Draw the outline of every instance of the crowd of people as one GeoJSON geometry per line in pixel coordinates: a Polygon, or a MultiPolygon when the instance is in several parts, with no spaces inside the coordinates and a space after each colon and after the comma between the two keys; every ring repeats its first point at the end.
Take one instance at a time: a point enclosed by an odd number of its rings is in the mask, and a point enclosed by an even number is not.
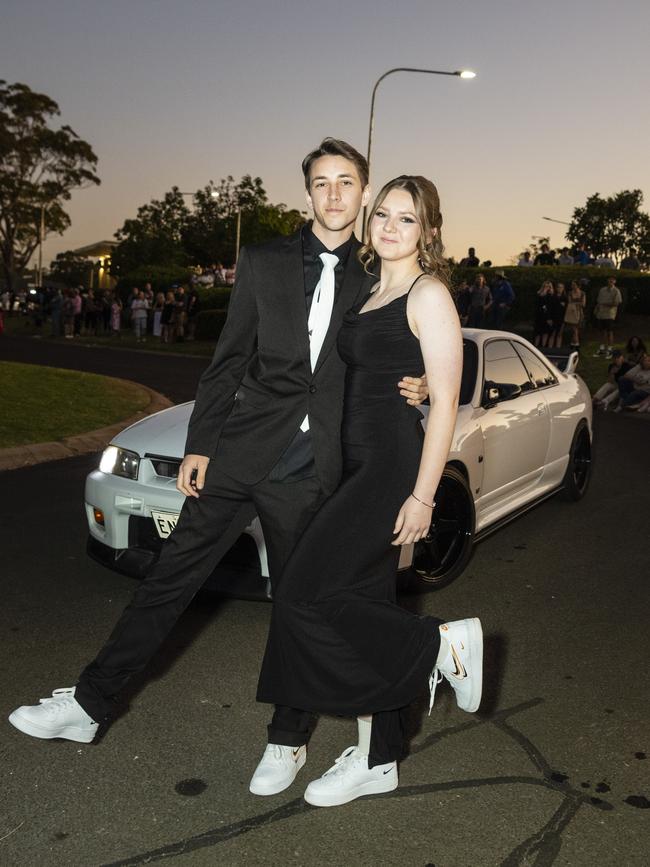
{"type": "MultiPolygon", "coordinates": [[[[597,256],[592,255],[584,243],[572,249],[565,247],[558,251],[553,251],[547,243],[543,243],[534,257],[531,252],[527,250],[521,254],[517,263],[519,267],[548,266],[569,266],[573,265],[588,266],[593,266],[610,269],[615,269],[616,265],[609,252],[605,251],[597,256]]],[[[630,248],[627,254],[621,261],[618,267],[622,270],[641,270],[642,264],[635,250],[630,248]]]]}
{"type": "MultiPolygon", "coordinates": [[[[567,247],[552,251],[548,243],[541,243],[539,251],[534,254],[529,250],[522,252],[518,259],[517,266],[522,267],[547,266],[593,266],[610,269],[617,267],[611,253],[607,251],[595,256],[588,249],[584,243],[571,248],[567,247]]],[[[640,260],[635,249],[630,248],[620,262],[618,269],[639,271],[648,265],[640,260]]],[[[474,247],[469,247],[467,255],[460,260],[460,267],[479,267],[490,268],[493,263],[489,260],[480,260],[474,247]]]]}
{"type": "Polygon", "coordinates": [[[507,315],[515,300],[515,293],[510,283],[507,279],[504,271],[498,270],[495,275],[492,285],[489,285],[484,274],[478,273],[470,286],[466,280],[462,280],[456,291],[456,306],[463,326],[478,328],[487,327],[497,329],[502,329],[507,315]]]}
{"type": "Polygon", "coordinates": [[[0,308],[7,316],[13,313],[30,315],[36,327],[41,328],[44,322],[49,320],[51,336],[72,339],[83,336],[120,336],[124,330],[132,329],[137,342],[145,342],[149,336],[166,343],[195,339],[200,300],[197,285],[192,283],[189,288],[181,284],[174,285],[166,292],[154,292],[150,283],[145,283],[144,288],[132,287],[124,301],[117,291],[91,289],[82,286],[68,289],[46,287],[42,290],[21,290],[13,295],[5,290],[0,297],[0,308]]]}
{"type": "Polygon", "coordinates": [[[595,408],[606,410],[611,407],[616,413],[626,409],[641,412],[650,412],[650,356],[642,339],[633,335],[628,341],[624,350],[615,349],[612,353],[606,382],[593,394],[593,404],[595,408]]]}

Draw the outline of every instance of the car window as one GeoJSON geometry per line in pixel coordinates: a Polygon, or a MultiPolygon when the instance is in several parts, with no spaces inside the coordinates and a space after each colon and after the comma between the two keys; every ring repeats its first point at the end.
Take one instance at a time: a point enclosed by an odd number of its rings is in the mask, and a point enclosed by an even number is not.
{"type": "Polygon", "coordinates": [[[495,340],[487,343],[484,348],[484,380],[500,384],[512,384],[517,385],[524,391],[534,388],[523,364],[510,342],[506,340],[495,340]]]}
{"type": "Polygon", "coordinates": [[[463,343],[463,366],[459,402],[460,405],[465,405],[470,403],[474,394],[478,365],[478,350],[475,342],[464,338],[463,343]]]}
{"type": "Polygon", "coordinates": [[[524,364],[531,378],[537,387],[543,387],[557,383],[557,378],[542,360],[538,358],[535,354],[522,344],[515,342],[514,345],[524,364]]]}

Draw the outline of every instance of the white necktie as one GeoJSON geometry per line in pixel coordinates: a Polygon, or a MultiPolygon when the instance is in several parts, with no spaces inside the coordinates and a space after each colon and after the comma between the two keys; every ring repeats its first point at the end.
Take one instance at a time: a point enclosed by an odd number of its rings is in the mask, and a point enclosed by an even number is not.
{"type": "MultiPolygon", "coordinates": [[[[323,263],[320,279],[314,293],[308,320],[308,326],[310,345],[310,363],[312,372],[314,371],[330,322],[334,302],[335,290],[335,267],[339,260],[337,256],[329,253],[322,253],[319,257],[323,263]]],[[[309,428],[309,419],[307,415],[299,428],[305,433],[309,428]]]]}

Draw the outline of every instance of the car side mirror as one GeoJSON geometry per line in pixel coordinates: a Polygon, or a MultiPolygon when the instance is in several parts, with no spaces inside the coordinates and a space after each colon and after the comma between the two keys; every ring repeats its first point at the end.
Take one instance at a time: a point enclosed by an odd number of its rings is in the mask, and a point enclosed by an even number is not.
{"type": "Polygon", "coordinates": [[[499,394],[499,400],[504,401],[513,399],[521,395],[522,389],[519,385],[513,384],[498,384],[499,394]]]}
{"type": "Polygon", "coordinates": [[[492,381],[486,381],[484,384],[483,399],[482,406],[486,409],[491,408],[500,402],[513,399],[521,394],[522,390],[519,385],[507,383],[496,383],[492,381]]]}

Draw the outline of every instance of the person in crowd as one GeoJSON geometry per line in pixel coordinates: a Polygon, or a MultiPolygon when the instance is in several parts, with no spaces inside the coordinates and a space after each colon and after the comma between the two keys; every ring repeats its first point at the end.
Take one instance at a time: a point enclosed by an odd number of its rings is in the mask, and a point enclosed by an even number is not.
{"type": "Polygon", "coordinates": [[[614,329],[619,309],[622,303],[622,295],[617,285],[615,277],[609,277],[605,286],[601,287],[598,294],[595,310],[595,314],[601,334],[601,344],[595,356],[602,356],[611,357],[613,345],[614,329]]]}
{"type": "Polygon", "coordinates": [[[518,261],[518,267],[532,267],[534,263],[533,263],[530,250],[525,250],[521,255],[518,261]]]}
{"type": "Polygon", "coordinates": [[[98,321],[100,309],[96,295],[93,289],[89,289],[86,295],[84,303],[84,326],[86,335],[96,336],[98,328],[98,321]]]}
{"type": "Polygon", "coordinates": [[[72,294],[73,320],[74,324],[73,329],[73,333],[74,337],[79,337],[81,334],[83,315],[83,300],[80,288],[72,289],[72,294]]]}
{"type": "Polygon", "coordinates": [[[479,267],[480,261],[476,254],[474,247],[469,247],[467,256],[460,260],[460,267],[479,267]]]}
{"type": "Polygon", "coordinates": [[[216,281],[218,285],[226,285],[227,282],[226,277],[226,270],[222,262],[218,262],[216,268],[215,273],[216,277],[216,281]]]}
{"type": "Polygon", "coordinates": [[[534,263],[535,266],[551,266],[556,264],[554,254],[550,249],[548,243],[542,243],[539,253],[535,256],[534,263]]]}
{"type": "Polygon", "coordinates": [[[165,303],[165,296],[163,292],[158,292],[155,297],[153,309],[153,316],[152,333],[154,337],[161,338],[162,330],[162,316],[165,303]]]}
{"type": "Polygon", "coordinates": [[[135,337],[137,342],[146,342],[148,312],[149,308],[149,303],[145,296],[145,292],[141,289],[131,303],[131,321],[135,337]]]}
{"type": "Polygon", "coordinates": [[[568,247],[562,248],[557,260],[557,264],[561,266],[569,266],[574,264],[574,258],[571,254],[568,247]]]}
{"type": "Polygon", "coordinates": [[[144,286],[144,295],[148,305],[147,310],[147,327],[146,329],[149,334],[152,331],[153,323],[153,309],[155,298],[155,294],[151,282],[146,282],[144,286]]]}
{"type": "Polygon", "coordinates": [[[534,334],[533,341],[535,346],[547,347],[553,327],[553,320],[552,315],[553,303],[552,299],[554,291],[552,281],[544,281],[537,292],[535,300],[534,327],[534,334]]]}
{"type": "Polygon", "coordinates": [[[610,255],[609,251],[603,251],[603,253],[596,258],[595,265],[598,267],[612,269],[616,267],[610,255]]]}
{"type": "Polygon", "coordinates": [[[64,337],[67,339],[72,339],[74,335],[74,289],[67,289],[64,294],[62,306],[63,321],[64,327],[64,337]]]}
{"type": "Polygon", "coordinates": [[[161,342],[166,343],[174,342],[174,320],[176,308],[176,302],[175,295],[173,290],[168,290],[166,294],[161,316],[161,342]]]}
{"type": "Polygon", "coordinates": [[[112,293],[108,290],[104,290],[101,294],[100,304],[101,308],[100,321],[101,321],[103,333],[106,335],[111,335],[111,315],[112,293]]]}
{"type": "Polygon", "coordinates": [[[625,350],[626,361],[633,366],[639,363],[642,356],[646,354],[647,351],[644,343],[642,339],[636,335],[629,338],[626,345],[625,350]]]}
{"type": "Polygon", "coordinates": [[[571,280],[570,289],[567,296],[567,303],[564,318],[564,325],[571,329],[570,340],[572,350],[579,350],[581,331],[585,321],[586,295],[578,280],[571,280]]]}
{"type": "Polygon", "coordinates": [[[563,340],[563,333],[565,316],[568,303],[568,298],[564,282],[557,281],[555,285],[553,293],[549,298],[552,326],[547,345],[550,347],[561,348],[563,340]]]}
{"type": "Polygon", "coordinates": [[[307,707],[313,712],[357,717],[360,721],[360,744],[345,750],[330,770],[307,786],[305,801],[321,807],[342,805],[360,796],[391,791],[398,786],[397,762],[403,752],[398,710],[412,703],[431,674],[431,703],[437,682],[444,676],[455,688],[458,707],[471,713],[478,708],[481,694],[482,633],[478,617],[450,623],[408,612],[396,603],[396,574],[400,545],[420,540],[428,533],[435,505],[433,499],[445,464],[455,425],[462,366],[462,342],[458,319],[448,288],[441,236],[442,219],[436,187],[422,176],[401,176],[383,186],[369,215],[369,240],[360,255],[368,270],[382,275],[369,294],[344,317],[337,348],[347,368],[342,429],[344,468],[341,483],[302,535],[286,564],[274,602],[268,640],[258,686],[257,701],[294,707],[307,707]],[[415,372],[425,367],[432,400],[426,434],[423,438],[420,413],[403,407],[392,386],[403,366],[415,372]],[[392,712],[394,724],[389,743],[371,745],[375,717],[392,712]],[[337,539],[326,558],[314,558],[327,539],[337,539]],[[468,675],[460,682],[452,675],[454,655],[461,652],[456,671],[468,675]]]}
{"type": "Polygon", "coordinates": [[[51,333],[51,337],[59,337],[63,335],[63,308],[64,298],[62,292],[58,287],[51,292],[49,302],[49,306],[51,333]]]}
{"type": "Polygon", "coordinates": [[[592,261],[591,257],[584,243],[581,243],[578,248],[574,257],[574,264],[585,266],[590,265],[592,261]]]}
{"type": "Polygon", "coordinates": [[[495,282],[491,290],[491,296],[490,319],[492,328],[499,330],[503,328],[506,316],[514,304],[515,298],[515,293],[503,270],[497,270],[496,275],[495,282]]]}
{"type": "Polygon", "coordinates": [[[467,324],[471,298],[471,291],[468,282],[463,279],[457,288],[456,293],[456,306],[462,327],[466,326],[467,324]]]}
{"type": "Polygon", "coordinates": [[[641,263],[634,249],[630,248],[626,256],[621,260],[620,267],[621,270],[630,270],[639,271],[641,268],[641,263]]]}
{"type": "Polygon", "coordinates": [[[592,400],[595,408],[607,409],[613,402],[618,402],[619,397],[618,380],[634,366],[626,362],[623,352],[617,349],[613,350],[611,362],[608,367],[607,378],[606,382],[594,393],[592,400]]]}
{"type": "MultiPolygon", "coordinates": [[[[15,709],[9,722],[27,735],[43,738],[61,737],[86,743],[94,739],[100,722],[115,710],[115,698],[138,672],[143,670],[215,566],[256,512],[264,529],[273,594],[278,595],[283,566],[317,510],[338,486],[342,471],[341,426],[346,371],[335,344],[345,312],[366,298],[371,281],[356,256],[360,246],[352,232],[360,210],[369,200],[367,160],[347,143],[328,137],[303,160],[306,196],[315,218],[292,235],[242,249],[227,319],[212,361],[202,376],[189,425],[184,457],[176,484],[186,498],[175,530],[96,659],[87,666],[75,686],[56,691],[44,702],[15,709]]],[[[312,716],[306,709],[278,707],[268,731],[269,744],[255,774],[258,794],[276,794],[292,784],[305,761],[312,716]]],[[[422,379],[397,376],[392,386],[403,398],[410,428],[421,430],[418,413],[411,408],[427,397],[422,379]]],[[[389,744],[397,723],[395,709],[373,717],[371,740],[373,755],[389,744]]],[[[480,665],[472,678],[456,671],[457,688],[476,683],[480,665]]],[[[451,360],[448,352],[434,374],[439,378],[451,360]]]]}
{"type": "Polygon", "coordinates": [[[187,320],[186,296],[185,287],[181,284],[175,287],[175,299],[176,303],[174,319],[175,339],[180,342],[185,341],[185,336],[187,320]]]}
{"type": "Polygon", "coordinates": [[[467,323],[468,327],[476,328],[480,328],[484,327],[485,317],[491,303],[491,297],[489,287],[486,281],[484,274],[481,273],[476,275],[473,283],[470,289],[470,303],[467,323]]]}
{"type": "Polygon", "coordinates": [[[618,378],[619,402],[614,411],[619,413],[623,408],[636,409],[650,396],[650,355],[644,354],[637,365],[618,378]]]}
{"type": "Polygon", "coordinates": [[[110,332],[112,337],[119,337],[121,330],[123,306],[120,297],[116,291],[112,296],[110,304],[110,310],[111,314],[110,323],[110,332]]]}
{"type": "Polygon", "coordinates": [[[200,309],[200,300],[198,290],[193,287],[186,296],[186,337],[188,341],[194,341],[195,338],[198,316],[200,309]]]}

